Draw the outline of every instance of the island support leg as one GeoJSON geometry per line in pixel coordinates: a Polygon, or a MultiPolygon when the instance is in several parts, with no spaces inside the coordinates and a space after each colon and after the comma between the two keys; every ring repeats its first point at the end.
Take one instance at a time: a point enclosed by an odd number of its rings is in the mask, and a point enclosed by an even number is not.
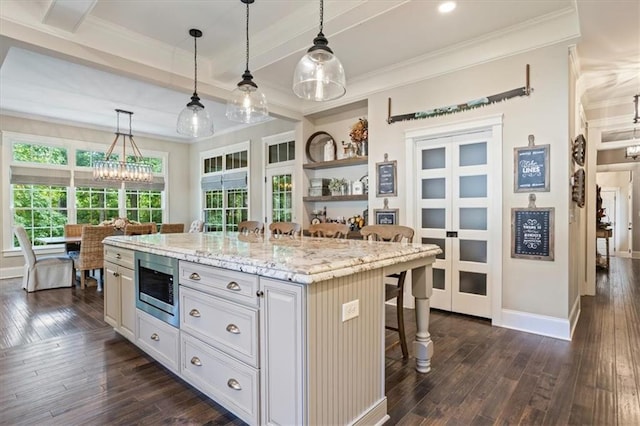
{"type": "Polygon", "coordinates": [[[416,370],[421,373],[428,373],[431,369],[431,359],[434,350],[429,331],[430,299],[432,292],[432,267],[429,265],[412,269],[412,293],[415,299],[415,311],[417,328],[414,346],[416,361],[416,370]]]}

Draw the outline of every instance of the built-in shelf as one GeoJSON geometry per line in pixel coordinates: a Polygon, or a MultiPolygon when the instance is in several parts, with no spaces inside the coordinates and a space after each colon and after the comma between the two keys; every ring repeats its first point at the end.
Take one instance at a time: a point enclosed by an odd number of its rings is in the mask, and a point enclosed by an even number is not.
{"type": "Polygon", "coordinates": [[[313,202],[336,201],[364,201],[368,200],[368,194],[361,194],[359,195],[345,195],[333,196],[329,195],[325,196],[307,196],[303,197],[303,202],[313,202]]]}
{"type": "Polygon", "coordinates": [[[368,156],[358,156],[360,157],[355,157],[329,161],[310,163],[304,164],[303,167],[305,169],[313,169],[311,170],[323,169],[339,167],[355,165],[360,165],[368,163],[368,156]]]}

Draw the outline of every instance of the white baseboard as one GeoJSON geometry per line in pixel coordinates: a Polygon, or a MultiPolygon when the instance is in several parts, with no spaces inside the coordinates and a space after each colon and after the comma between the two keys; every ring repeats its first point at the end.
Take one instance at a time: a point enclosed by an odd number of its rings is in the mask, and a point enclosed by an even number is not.
{"type": "Polygon", "coordinates": [[[24,267],[20,266],[21,267],[0,268],[0,279],[6,279],[11,278],[22,277],[24,272],[24,267]]]}
{"type": "Polygon", "coordinates": [[[574,304],[571,315],[571,319],[560,318],[517,311],[505,309],[502,310],[501,324],[495,324],[495,325],[516,330],[532,333],[564,340],[571,340],[572,330],[579,316],[580,309],[574,304]]]}

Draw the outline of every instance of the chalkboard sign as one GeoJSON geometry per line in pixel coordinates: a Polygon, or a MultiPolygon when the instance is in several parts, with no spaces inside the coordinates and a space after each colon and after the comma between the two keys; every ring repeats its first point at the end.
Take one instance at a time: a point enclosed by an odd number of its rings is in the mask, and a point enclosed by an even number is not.
{"type": "Polygon", "coordinates": [[[549,145],[540,145],[520,148],[514,148],[514,171],[515,173],[514,186],[514,192],[532,192],[537,191],[542,192],[549,191],[549,145]]]}
{"type": "Polygon", "coordinates": [[[554,208],[512,208],[512,228],[511,257],[554,261],[554,208]]]}
{"type": "Polygon", "coordinates": [[[398,218],[397,220],[399,209],[374,209],[375,224],[382,225],[398,225],[398,218]]]}
{"type": "Polygon", "coordinates": [[[397,196],[397,189],[396,184],[397,180],[396,171],[396,161],[387,161],[376,163],[377,175],[377,190],[376,197],[393,196],[397,196]]]}

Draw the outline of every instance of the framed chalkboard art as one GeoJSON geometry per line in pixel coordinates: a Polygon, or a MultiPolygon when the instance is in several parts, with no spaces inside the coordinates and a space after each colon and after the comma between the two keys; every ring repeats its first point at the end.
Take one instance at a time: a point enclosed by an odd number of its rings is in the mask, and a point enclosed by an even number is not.
{"type": "Polygon", "coordinates": [[[511,211],[511,257],[538,260],[554,261],[554,208],[529,208],[512,208],[511,211]]]}
{"type": "Polygon", "coordinates": [[[529,135],[529,145],[526,147],[514,148],[514,192],[548,192],[550,187],[549,182],[549,157],[550,145],[534,145],[534,135],[529,135]]]}
{"type": "Polygon", "coordinates": [[[375,224],[380,225],[398,225],[398,215],[399,209],[374,209],[375,224]]]}
{"type": "Polygon", "coordinates": [[[388,161],[388,155],[385,153],[383,162],[376,163],[376,172],[377,178],[376,193],[376,197],[397,196],[397,161],[388,161]]]}

